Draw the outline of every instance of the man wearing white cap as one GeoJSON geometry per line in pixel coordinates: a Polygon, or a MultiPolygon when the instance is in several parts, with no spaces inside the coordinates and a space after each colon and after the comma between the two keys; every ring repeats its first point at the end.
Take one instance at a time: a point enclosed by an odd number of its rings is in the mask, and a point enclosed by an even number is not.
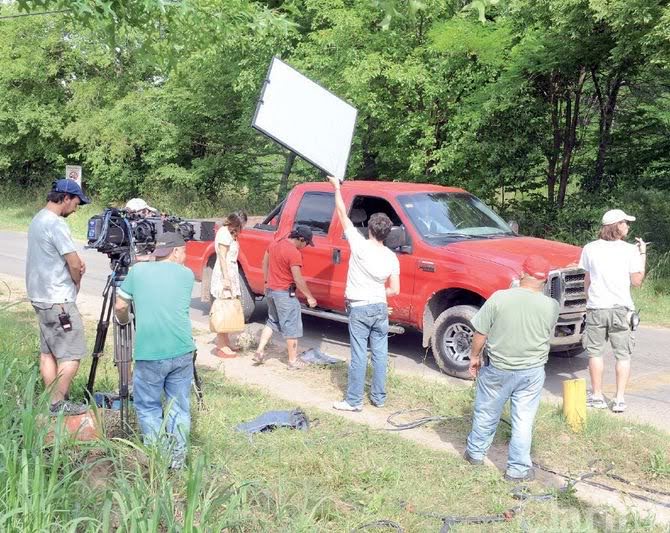
{"type": "Polygon", "coordinates": [[[624,397],[625,388],[630,374],[630,360],[634,344],[633,323],[634,306],[630,289],[631,285],[637,287],[641,286],[645,275],[646,243],[639,237],[635,246],[624,241],[629,231],[629,222],[635,221],[635,217],[628,215],[620,209],[613,209],[604,214],[598,240],[587,244],[583,249],[579,266],[586,271],[585,288],[587,295],[587,309],[583,345],[589,357],[589,368],[592,390],[587,403],[589,407],[601,409],[607,408],[602,389],[603,361],[602,356],[608,340],[612,347],[616,361],[616,397],[611,403],[612,412],[623,412],[626,408],[624,397]]]}
{"type": "Polygon", "coordinates": [[[133,198],[126,203],[126,209],[131,212],[137,213],[143,216],[150,216],[155,215],[159,212],[156,209],[148,205],[146,201],[140,198],[133,198]]]}

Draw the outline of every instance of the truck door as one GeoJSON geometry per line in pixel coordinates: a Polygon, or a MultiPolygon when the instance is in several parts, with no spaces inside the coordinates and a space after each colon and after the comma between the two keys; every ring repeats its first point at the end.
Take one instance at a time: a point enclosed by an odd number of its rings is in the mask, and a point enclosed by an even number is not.
{"type": "MultiPolygon", "coordinates": [[[[344,297],[350,249],[338,220],[337,225],[331,232],[332,254],[331,260],[333,265],[332,283],[330,287],[330,300],[335,303],[334,309],[344,310],[344,297]]],[[[385,213],[391,220],[394,226],[399,226],[403,223],[396,210],[387,200],[380,197],[359,195],[352,198],[349,211],[349,217],[356,228],[367,238],[368,234],[367,223],[372,214],[380,212],[385,213]]],[[[412,295],[414,288],[414,267],[412,255],[398,250],[394,250],[399,260],[400,268],[400,294],[389,300],[389,306],[393,308],[392,318],[397,321],[405,322],[409,319],[412,295]]],[[[344,202],[348,202],[347,197],[344,202]]]]}
{"type": "Polygon", "coordinates": [[[332,248],[328,234],[334,214],[335,205],[333,192],[305,192],[300,200],[294,219],[293,227],[300,225],[308,226],[313,232],[314,247],[308,246],[302,249],[303,263],[302,274],[317,301],[317,305],[321,307],[330,308],[330,286],[334,270],[331,258],[332,248]]]}

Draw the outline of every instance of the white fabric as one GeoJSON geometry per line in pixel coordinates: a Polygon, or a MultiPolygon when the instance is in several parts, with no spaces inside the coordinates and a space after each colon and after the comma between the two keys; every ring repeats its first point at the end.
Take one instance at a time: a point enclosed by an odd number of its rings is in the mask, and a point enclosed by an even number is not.
{"type": "Polygon", "coordinates": [[[642,272],[643,266],[642,258],[636,246],[620,240],[614,241],[607,241],[600,239],[586,245],[583,249],[579,266],[588,272],[590,277],[590,283],[587,302],[587,309],[608,309],[617,306],[623,306],[630,309],[634,309],[630,288],[630,273],[642,272]]]}
{"type": "Polygon", "coordinates": [[[215,239],[215,248],[217,256],[212,275],[210,292],[214,298],[223,298],[240,297],[241,293],[239,276],[237,262],[239,251],[239,245],[238,241],[234,239],[226,226],[222,226],[217,232],[215,239]],[[223,289],[223,276],[221,270],[221,262],[224,261],[227,269],[228,277],[230,281],[230,290],[223,289]],[[220,257],[219,245],[227,246],[228,250],[225,258],[220,257]]]}
{"type": "Polygon", "coordinates": [[[348,300],[357,301],[364,301],[370,303],[386,303],[385,283],[392,274],[399,274],[399,262],[394,252],[384,246],[379,246],[373,242],[363,237],[355,227],[351,227],[344,232],[349,244],[351,251],[349,262],[345,296],[348,300]]]}
{"type": "Polygon", "coordinates": [[[32,219],[28,232],[28,250],[26,264],[26,277],[27,296],[32,302],[49,303],[55,303],[76,302],[76,287],[73,281],[64,256],[69,253],[77,251],[71,236],[70,230],[63,217],[57,215],[48,209],[44,208],[32,219]]]}

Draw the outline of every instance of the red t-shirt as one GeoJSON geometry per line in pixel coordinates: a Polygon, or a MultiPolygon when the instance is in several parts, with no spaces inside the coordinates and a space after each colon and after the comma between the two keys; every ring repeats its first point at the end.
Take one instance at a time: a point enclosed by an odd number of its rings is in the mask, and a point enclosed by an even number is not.
{"type": "Polygon", "coordinates": [[[291,270],[292,265],[302,267],[302,256],[300,252],[290,240],[284,238],[270,244],[268,249],[269,257],[268,288],[275,290],[287,290],[294,280],[291,270]]]}

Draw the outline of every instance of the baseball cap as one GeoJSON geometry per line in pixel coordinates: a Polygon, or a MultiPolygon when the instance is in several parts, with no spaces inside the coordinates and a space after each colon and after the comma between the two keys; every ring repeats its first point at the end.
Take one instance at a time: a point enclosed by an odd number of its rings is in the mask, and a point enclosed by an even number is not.
{"type": "Polygon", "coordinates": [[[602,225],[609,225],[624,221],[635,221],[636,217],[628,215],[622,210],[618,209],[608,210],[603,216],[602,219],[602,225]]]}
{"type": "Polygon", "coordinates": [[[131,211],[141,211],[146,209],[152,211],[156,212],[156,209],[148,205],[146,201],[140,198],[133,198],[127,202],[125,208],[131,211]]]}
{"type": "Polygon", "coordinates": [[[296,237],[303,239],[309,246],[314,246],[313,239],[313,234],[310,228],[306,226],[302,225],[297,225],[294,229],[291,234],[296,237]]]}
{"type": "Polygon", "coordinates": [[[181,234],[174,232],[166,232],[157,236],[155,247],[153,254],[154,257],[159,257],[159,258],[168,256],[174,248],[184,246],[186,243],[181,234]]]}
{"type": "Polygon", "coordinates": [[[531,255],[526,258],[522,266],[524,273],[529,275],[538,280],[545,281],[548,277],[549,272],[551,268],[550,263],[543,257],[536,255],[531,255]]]}
{"type": "Polygon", "coordinates": [[[91,202],[90,198],[85,195],[84,194],[82,189],[77,182],[71,179],[64,179],[59,179],[53,182],[52,187],[52,191],[55,192],[65,193],[73,195],[79,197],[81,205],[89,204],[91,202]]]}

